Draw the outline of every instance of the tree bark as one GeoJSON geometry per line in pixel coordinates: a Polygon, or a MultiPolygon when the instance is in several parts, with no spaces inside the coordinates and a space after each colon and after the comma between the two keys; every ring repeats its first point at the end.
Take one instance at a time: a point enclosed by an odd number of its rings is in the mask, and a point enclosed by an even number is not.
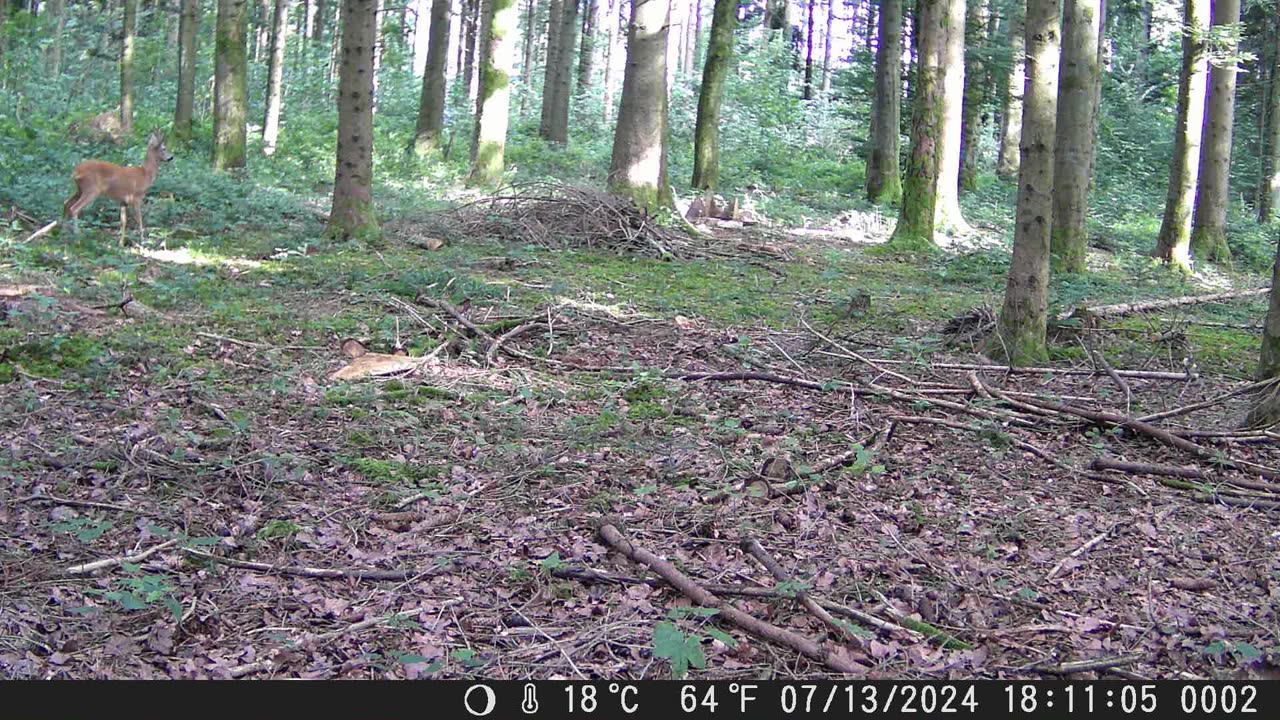
{"type": "Polygon", "coordinates": [[[134,65],[137,25],[137,0],[124,0],[123,11],[123,26],[120,62],[120,117],[122,130],[125,135],[131,134],[133,129],[134,103],[135,98],[134,65]]]}
{"type": "Polygon", "coordinates": [[[978,150],[986,121],[985,111],[991,76],[988,62],[982,58],[988,48],[988,20],[994,16],[986,0],[969,0],[965,23],[966,45],[966,76],[969,80],[964,90],[962,119],[961,162],[959,177],[959,190],[970,191],[976,189],[981,155],[978,150]]]}
{"type": "MultiPolygon", "coordinates": [[[[1191,241],[1194,257],[1201,261],[1230,263],[1230,251],[1227,240],[1226,225],[1229,202],[1229,187],[1237,71],[1238,43],[1225,39],[1219,50],[1229,58],[1221,63],[1215,63],[1211,69],[1205,112],[1204,133],[1200,162],[1200,176],[1197,189],[1191,241]]],[[[1235,25],[1240,20],[1240,0],[1216,0],[1211,3],[1212,25],[1216,27],[1235,25]]]]}
{"type": "Polygon", "coordinates": [[[254,30],[254,41],[253,56],[255,61],[260,61],[269,51],[270,34],[272,27],[272,14],[273,0],[258,0],[257,11],[257,19],[254,30]]]}
{"type": "Polygon", "coordinates": [[[472,146],[471,169],[467,184],[475,186],[496,186],[501,182],[504,166],[504,155],[510,97],[510,76],[514,68],[515,52],[518,29],[518,0],[485,0],[481,34],[481,78],[476,109],[476,130],[472,146]]]}
{"type": "Polygon", "coordinates": [[[373,63],[376,50],[376,0],[343,0],[340,28],[341,36],[341,53],[337,104],[338,122],[335,179],[331,210],[326,233],[331,237],[376,240],[380,235],[371,193],[373,162],[373,63]]]}
{"type": "Polygon", "coordinates": [[[269,156],[274,154],[279,134],[279,126],[283,95],[283,74],[288,28],[288,0],[275,0],[273,22],[270,44],[270,52],[265,115],[262,132],[263,154],[269,156]]]}
{"type": "Polygon", "coordinates": [[[197,51],[197,40],[201,18],[200,0],[181,0],[179,24],[179,44],[177,98],[173,126],[171,134],[172,139],[180,144],[188,142],[192,135],[192,128],[197,51]]]}
{"type": "Polygon", "coordinates": [[[870,202],[878,204],[895,204],[900,201],[902,194],[899,147],[901,134],[902,74],[902,0],[880,0],[878,44],[875,65],[875,88],[872,112],[872,136],[866,166],[867,197],[870,202]]]}
{"type": "Polygon", "coordinates": [[[311,39],[316,42],[322,41],[324,37],[324,32],[328,19],[327,0],[312,0],[314,9],[314,15],[313,24],[311,28],[311,39]]]}
{"type": "MultiPolygon", "coordinates": [[[[52,72],[55,76],[61,73],[62,65],[62,53],[63,37],[65,28],[66,14],[65,0],[51,0],[48,4],[48,14],[55,19],[53,39],[50,48],[50,63],[52,72]]],[[[3,11],[0,9],[0,22],[3,22],[3,11]]]]}
{"type": "Polygon", "coordinates": [[[481,0],[464,0],[464,28],[462,77],[468,98],[476,98],[475,91],[477,86],[476,69],[476,63],[481,15],[481,0]]]}
{"type": "Polygon", "coordinates": [[[1045,360],[1047,356],[1046,337],[1050,256],[1050,235],[1052,224],[1054,151],[1059,55],[1059,10],[1057,0],[1027,0],[1025,24],[1025,42],[1027,61],[1023,111],[1023,123],[1014,242],[1004,301],[993,337],[987,343],[985,351],[988,356],[1011,365],[1026,365],[1045,360]]]}
{"type": "MultiPolygon", "coordinates": [[[[1272,279],[1268,310],[1264,323],[1259,366],[1257,374],[1260,379],[1280,377],[1280,244],[1278,244],[1272,279]]],[[[1273,387],[1250,410],[1245,420],[1245,426],[1269,426],[1280,422],[1280,392],[1273,387]]]]}
{"type": "Polygon", "coordinates": [[[418,157],[426,157],[438,148],[442,137],[447,89],[446,71],[450,23],[450,0],[433,0],[428,38],[428,45],[415,135],[414,150],[418,157]]]}
{"type": "Polygon", "coordinates": [[[218,0],[217,22],[215,43],[214,138],[212,164],[215,171],[243,167],[246,161],[247,109],[247,0],[218,0]]]}
{"type": "Polygon", "coordinates": [[[1200,150],[1206,98],[1207,62],[1205,37],[1209,19],[1209,0],[1184,0],[1184,31],[1182,37],[1182,66],[1180,74],[1173,156],[1170,165],[1170,176],[1165,207],[1155,255],[1167,264],[1171,264],[1185,272],[1191,272],[1191,251],[1190,240],[1193,201],[1198,183],[1200,164],[1200,150]]]}
{"type": "MultiPolygon", "coordinates": [[[[946,58],[946,44],[947,0],[917,0],[914,9],[914,45],[917,58],[915,65],[911,127],[911,141],[898,220],[888,244],[890,248],[911,251],[929,250],[935,248],[934,233],[939,171],[940,136],[944,130],[943,75],[942,66],[946,58]]],[[[886,0],[881,13],[887,11],[890,3],[886,0]]]]}
{"type": "Polygon", "coordinates": [[[807,9],[807,26],[805,36],[806,51],[805,53],[803,99],[808,100],[813,99],[814,32],[815,26],[814,17],[816,0],[808,0],[807,9]]]}
{"type": "Polygon", "coordinates": [[[833,33],[835,12],[834,7],[835,0],[828,0],[826,7],[825,30],[823,48],[822,73],[820,87],[822,93],[829,94],[831,89],[833,33]]]}
{"type": "Polygon", "coordinates": [[[1009,9],[1010,16],[1006,22],[1011,59],[1010,68],[1003,91],[1002,117],[996,175],[1005,180],[1011,180],[1016,177],[1019,167],[1019,151],[1022,117],[1022,96],[1025,80],[1025,56],[1023,11],[1017,7],[1009,9]]]}
{"type": "Polygon", "coordinates": [[[670,8],[669,0],[632,0],[632,9],[627,40],[627,59],[609,174],[609,188],[614,194],[632,199],[637,206],[651,211],[659,207],[668,207],[673,203],[667,179],[667,149],[668,105],[666,56],[669,32],[670,8]]]}
{"type": "Polygon", "coordinates": [[[723,86],[732,62],[734,47],[733,33],[737,23],[738,0],[715,0],[712,15],[709,44],[703,70],[695,131],[694,164],[692,182],[694,190],[717,190],[719,182],[719,128],[723,95],[723,86]]]}
{"type": "Polygon", "coordinates": [[[590,88],[593,78],[595,57],[595,37],[599,14],[599,0],[584,0],[584,11],[582,21],[582,29],[581,44],[579,53],[578,78],[576,92],[580,95],[590,88]]]}
{"type": "Polygon", "coordinates": [[[568,125],[571,94],[573,57],[577,26],[577,0],[552,0],[550,6],[547,60],[544,79],[543,102],[539,134],[544,139],[552,143],[566,144],[568,140],[568,125]]]}
{"type": "Polygon", "coordinates": [[[624,0],[608,0],[608,9],[605,20],[607,27],[607,44],[605,48],[602,110],[604,123],[608,123],[612,118],[616,84],[614,68],[614,61],[622,12],[621,6],[624,0]]]}
{"type": "Polygon", "coordinates": [[[1065,0],[1065,7],[1056,127],[1051,261],[1055,269],[1063,272],[1080,273],[1086,271],[1088,195],[1095,139],[1093,124],[1096,98],[1095,89],[1101,71],[1098,62],[1101,33],[1101,0],[1065,0]]]}
{"type": "Polygon", "coordinates": [[[945,33],[945,54],[942,67],[942,117],[943,125],[938,137],[939,173],[937,181],[935,213],[936,226],[953,233],[966,233],[969,227],[962,215],[959,204],[959,176],[964,88],[965,84],[965,27],[966,0],[951,0],[946,4],[947,14],[945,33]]]}
{"type": "Polygon", "coordinates": [[[1272,57],[1266,118],[1266,132],[1267,146],[1264,158],[1264,170],[1262,190],[1259,194],[1258,215],[1260,222],[1270,222],[1280,211],[1280,16],[1269,19],[1272,57]]]}

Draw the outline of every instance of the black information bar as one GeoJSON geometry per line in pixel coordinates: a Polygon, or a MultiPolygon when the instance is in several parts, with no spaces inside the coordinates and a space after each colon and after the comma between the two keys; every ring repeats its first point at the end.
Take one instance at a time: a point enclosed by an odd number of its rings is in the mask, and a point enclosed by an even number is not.
{"type": "Polygon", "coordinates": [[[471,681],[0,681],[0,718],[7,720],[82,720],[128,716],[132,720],[212,717],[221,720],[277,720],[284,718],[363,720],[428,720],[432,718],[596,718],[654,720],[746,718],[872,717],[877,718],[963,717],[982,718],[1218,718],[1239,717],[1280,718],[1280,681],[1224,682],[908,681],[741,681],[699,682],[663,681],[527,681],[471,681]]]}

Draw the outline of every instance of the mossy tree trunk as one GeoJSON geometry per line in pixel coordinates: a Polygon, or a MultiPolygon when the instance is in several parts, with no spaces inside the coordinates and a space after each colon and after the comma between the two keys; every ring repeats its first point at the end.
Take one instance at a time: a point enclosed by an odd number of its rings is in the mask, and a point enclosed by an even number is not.
{"type": "Polygon", "coordinates": [[[1191,248],[1190,241],[1193,203],[1200,171],[1200,147],[1204,120],[1207,61],[1205,37],[1209,19],[1209,0],[1183,0],[1182,68],[1180,73],[1173,155],[1170,164],[1170,176],[1165,207],[1155,253],[1161,260],[1186,272],[1191,272],[1191,248]]]}
{"type": "Polygon", "coordinates": [[[873,100],[870,143],[866,166],[866,181],[867,197],[870,202],[893,204],[901,200],[902,188],[899,147],[901,131],[902,77],[902,0],[880,0],[878,43],[875,64],[875,85],[873,100]]]}
{"type": "Polygon", "coordinates": [[[133,128],[134,106],[135,96],[134,69],[137,26],[137,0],[124,0],[123,9],[123,25],[120,61],[120,119],[123,132],[127,135],[131,133],[133,128]]]}
{"type": "Polygon", "coordinates": [[[327,234],[334,238],[376,239],[380,234],[371,193],[373,162],[373,67],[375,51],[377,0],[342,0],[341,39],[337,105],[338,121],[335,181],[327,234]]]}
{"type": "Polygon", "coordinates": [[[1266,151],[1264,157],[1264,168],[1258,202],[1258,222],[1270,222],[1280,211],[1280,15],[1268,18],[1269,40],[1271,44],[1271,62],[1266,120],[1266,151]]]}
{"type": "Polygon", "coordinates": [[[462,68],[462,79],[468,98],[472,98],[477,83],[476,72],[476,62],[481,14],[481,0],[463,0],[462,49],[463,53],[462,68]]]}
{"type": "Polygon", "coordinates": [[[246,0],[218,0],[215,44],[214,139],[212,163],[215,170],[244,167],[246,160],[247,108],[247,4],[246,0]]]}
{"type": "Polygon", "coordinates": [[[577,0],[552,0],[550,7],[548,44],[543,93],[543,102],[539,134],[544,139],[550,142],[564,144],[568,142],[568,128],[573,72],[573,59],[577,36],[577,0]]]}
{"type": "Polygon", "coordinates": [[[632,199],[637,206],[651,210],[673,204],[667,178],[667,137],[668,123],[667,52],[670,12],[669,0],[632,0],[631,20],[628,28],[627,53],[621,100],[613,144],[609,175],[609,189],[615,194],[632,199]]]}
{"type": "MultiPolygon", "coordinates": [[[[1206,102],[1203,143],[1201,147],[1200,170],[1193,221],[1192,240],[1193,255],[1200,261],[1230,263],[1226,224],[1229,201],[1229,186],[1236,88],[1238,47],[1231,34],[1227,32],[1218,51],[1225,59],[1214,63],[1210,72],[1208,98],[1206,102]]],[[[1212,27],[1234,26],[1240,20],[1240,0],[1216,0],[1211,3],[1212,27]]]]}
{"type": "Polygon", "coordinates": [[[986,105],[992,82],[991,64],[987,57],[990,51],[989,45],[993,20],[997,15],[991,11],[988,0],[969,0],[965,23],[965,74],[969,80],[964,88],[963,103],[959,181],[959,189],[965,191],[976,190],[980,164],[980,141],[987,122],[986,105]]]}
{"type": "Polygon", "coordinates": [[[1101,0],[1065,0],[1062,55],[1059,81],[1055,151],[1053,224],[1051,235],[1051,255],[1054,268],[1062,272],[1081,273],[1086,270],[1087,235],[1086,226],[1091,167],[1095,141],[1093,121],[1097,97],[1095,90],[1100,74],[1098,46],[1100,40],[1101,0]]]}
{"type": "Polygon", "coordinates": [[[192,135],[195,79],[197,62],[197,40],[201,18],[200,0],[181,0],[179,23],[179,43],[177,97],[171,139],[179,143],[188,142],[192,135]]]}
{"type": "Polygon", "coordinates": [[[959,233],[967,232],[969,227],[962,215],[959,203],[959,174],[962,137],[963,101],[965,86],[965,30],[966,0],[950,0],[945,5],[945,53],[942,65],[942,128],[938,136],[939,167],[936,192],[935,215],[936,226],[948,232],[959,233]]]}
{"type": "MultiPolygon", "coordinates": [[[[1258,373],[1259,379],[1264,379],[1280,377],[1280,244],[1278,244],[1273,273],[1268,312],[1263,327],[1263,334],[1258,373]]],[[[1280,387],[1272,387],[1251,409],[1245,419],[1245,426],[1269,426],[1280,422],[1280,387]]]]}
{"type": "Polygon", "coordinates": [[[467,184],[482,186],[496,186],[501,182],[504,166],[504,155],[510,99],[510,77],[513,70],[518,29],[518,0],[485,0],[481,26],[480,82],[476,114],[476,126],[471,155],[471,169],[467,184]]]}
{"type": "Polygon", "coordinates": [[[576,92],[580,95],[590,88],[593,79],[595,58],[595,38],[599,15],[599,0],[584,0],[584,8],[582,20],[582,31],[578,63],[576,92]]]}
{"type": "Polygon", "coordinates": [[[1018,173],[1022,115],[1022,97],[1025,81],[1025,56],[1023,11],[1021,7],[1009,8],[1010,17],[1005,21],[1011,60],[1009,70],[1003,89],[1001,122],[996,172],[997,176],[1005,180],[1013,180],[1018,173]]]}
{"type": "Polygon", "coordinates": [[[946,0],[917,0],[914,10],[915,64],[910,146],[897,224],[887,246],[893,250],[916,251],[933,249],[938,184],[940,139],[944,127],[942,65],[945,60],[946,40],[946,0]]]}
{"type": "Polygon", "coordinates": [[[414,150],[418,157],[426,157],[439,148],[443,132],[447,87],[446,68],[448,60],[448,50],[451,0],[433,0],[428,35],[428,44],[415,135],[414,150]]]}
{"type": "Polygon", "coordinates": [[[714,190],[718,188],[719,174],[719,129],[723,96],[723,86],[732,62],[734,47],[733,33],[737,23],[738,0],[715,0],[712,16],[709,45],[703,70],[695,132],[694,163],[692,183],[695,190],[714,190]]]}
{"type": "Polygon", "coordinates": [[[1050,259],[1050,238],[1053,208],[1054,152],[1059,56],[1059,9],[1057,0],[1027,0],[1024,36],[1027,60],[1014,242],[1003,305],[998,317],[996,331],[984,349],[988,356],[1016,366],[1041,362],[1047,358],[1046,337],[1050,259]]]}
{"type": "Polygon", "coordinates": [[[288,28],[288,0],[275,0],[273,19],[270,41],[270,51],[265,115],[262,132],[263,153],[269,156],[274,154],[279,134],[279,127],[283,96],[283,74],[288,28]]]}

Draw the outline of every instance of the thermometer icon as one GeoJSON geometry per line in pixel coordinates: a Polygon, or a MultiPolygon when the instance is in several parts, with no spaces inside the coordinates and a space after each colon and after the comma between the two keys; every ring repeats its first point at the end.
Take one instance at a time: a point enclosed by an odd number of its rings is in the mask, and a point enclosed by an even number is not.
{"type": "Polygon", "coordinates": [[[536,698],[536,687],[531,683],[526,683],[523,689],[523,698],[520,707],[525,714],[533,714],[537,712],[538,708],[538,702],[536,698]]]}

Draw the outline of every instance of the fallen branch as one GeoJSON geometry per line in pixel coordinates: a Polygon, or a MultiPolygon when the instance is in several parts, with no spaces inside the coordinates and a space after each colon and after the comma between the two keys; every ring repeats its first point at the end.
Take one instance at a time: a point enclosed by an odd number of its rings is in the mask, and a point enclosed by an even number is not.
{"type": "Polygon", "coordinates": [[[37,494],[13,500],[11,504],[18,504],[28,502],[39,502],[60,505],[108,510],[147,516],[156,516],[153,512],[133,507],[101,502],[79,500],[50,495],[37,494]]]}
{"type": "MultiPolygon", "coordinates": [[[[1047,374],[1095,376],[1106,374],[1095,369],[1038,367],[1024,367],[961,363],[928,363],[929,367],[937,369],[995,372],[1009,374],[1047,374]]],[[[1114,371],[1122,377],[1135,379],[1158,380],[1184,382],[1196,379],[1193,374],[1159,371],[1133,370],[1118,369],[1114,371]]],[[[883,364],[918,364],[914,361],[876,359],[876,362],[883,364]]]]}
{"type": "Polygon", "coordinates": [[[1130,411],[1132,400],[1132,392],[1129,385],[1110,363],[1106,359],[1103,354],[1092,347],[1086,346],[1087,350],[1097,365],[1101,366],[1112,380],[1123,393],[1125,398],[1125,407],[1126,413],[1130,411]]]}
{"type": "Polygon", "coordinates": [[[1081,307],[1059,316],[1059,320],[1065,320],[1073,316],[1087,315],[1097,317],[1118,317],[1167,308],[1219,302],[1261,295],[1269,293],[1271,288],[1258,288],[1248,290],[1197,296],[1191,296],[1133,303],[1124,303],[1091,307],[1081,307]]]}
{"type": "Polygon", "coordinates": [[[1280,381],[1280,378],[1270,378],[1265,380],[1248,384],[1240,388],[1204,401],[1165,411],[1142,416],[1136,419],[1145,422],[1151,422],[1186,415],[1198,410],[1215,406],[1228,399],[1268,387],[1280,381]]]}
{"type": "MultiPolygon", "coordinates": [[[[865,639],[852,632],[848,624],[837,620],[824,608],[802,589],[797,589],[794,598],[803,604],[809,612],[847,641],[861,647],[866,645],[865,639]]],[[[756,539],[745,538],[741,542],[741,547],[759,562],[779,583],[793,583],[793,578],[781,565],[756,539]]]]}
{"type": "Polygon", "coordinates": [[[781,644],[840,673],[859,676],[865,675],[866,668],[842,655],[826,650],[814,641],[750,615],[725,602],[682,573],[670,563],[643,548],[636,546],[629,540],[612,524],[603,524],[599,529],[600,537],[612,547],[633,561],[648,567],[697,604],[718,610],[721,617],[747,632],[769,641],[781,644]]]}
{"type": "MultiPolygon", "coordinates": [[[[318,634],[303,634],[294,639],[293,645],[299,647],[317,647],[343,636],[370,628],[389,621],[425,614],[426,608],[419,607],[413,609],[365,619],[334,631],[318,634]]],[[[268,654],[267,658],[251,663],[230,668],[228,672],[229,677],[234,679],[261,672],[274,670],[277,666],[277,658],[282,652],[282,648],[273,648],[268,654]]]]}
{"type": "Polygon", "coordinates": [[[92,574],[98,571],[126,564],[137,564],[153,555],[176,545],[179,541],[175,539],[171,539],[136,554],[107,558],[92,562],[68,567],[62,571],[61,575],[73,577],[92,574]]]}
{"type": "Polygon", "coordinates": [[[1062,663],[1052,667],[1037,668],[1040,672],[1058,675],[1062,675],[1103,670],[1129,665],[1144,660],[1145,654],[1131,654],[1112,657],[1062,663]]]}
{"type": "Polygon", "coordinates": [[[27,237],[24,242],[28,244],[52,231],[59,224],[56,220],[47,224],[27,237]]]}
{"type": "Polygon", "coordinates": [[[1104,531],[1083,544],[1068,555],[1064,557],[1050,569],[1044,578],[1045,582],[1051,580],[1061,572],[1068,560],[1080,557],[1083,554],[1100,544],[1113,530],[1115,526],[1111,526],[1104,531]]]}
{"type": "Polygon", "coordinates": [[[495,339],[485,331],[477,326],[468,319],[454,306],[446,301],[420,295],[415,299],[419,303],[443,311],[454,319],[474,337],[486,339],[492,344],[495,339]]]}
{"type": "Polygon", "coordinates": [[[494,365],[497,361],[499,352],[501,351],[504,344],[518,336],[528,331],[538,327],[547,327],[547,324],[537,321],[531,321],[519,325],[511,329],[494,339],[486,353],[486,362],[490,365],[494,365]]]}
{"type": "Polygon", "coordinates": [[[182,552],[191,556],[231,567],[273,574],[306,577],[320,579],[347,579],[361,581],[400,581],[430,575],[432,571],[410,570],[357,570],[283,566],[232,559],[189,548],[183,548],[182,552]]]}

